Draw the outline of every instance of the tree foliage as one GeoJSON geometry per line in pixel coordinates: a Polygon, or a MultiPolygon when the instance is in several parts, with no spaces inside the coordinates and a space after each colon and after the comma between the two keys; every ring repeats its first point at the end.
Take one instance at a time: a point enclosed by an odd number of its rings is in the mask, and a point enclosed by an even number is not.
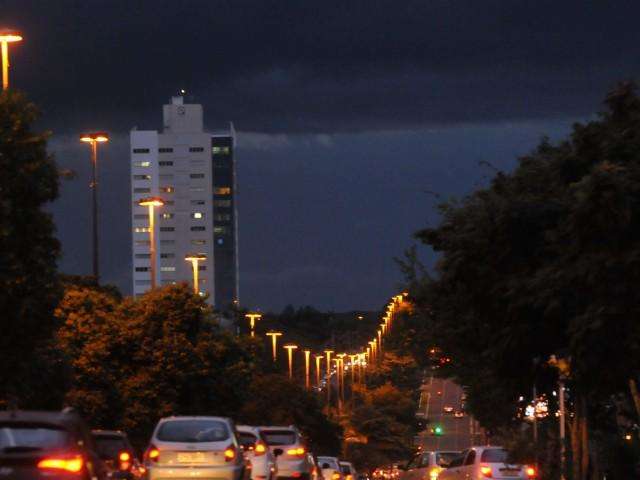
{"type": "MultiPolygon", "coordinates": [[[[35,373],[26,359],[33,359],[38,346],[50,335],[54,325],[52,312],[57,300],[56,263],[60,247],[54,236],[54,227],[51,215],[43,210],[44,206],[58,196],[58,173],[53,159],[46,151],[46,133],[35,132],[32,127],[38,116],[36,108],[23,94],[10,90],[0,93],[0,313],[0,403],[14,403],[19,399],[33,393],[22,388],[30,384],[27,377],[35,373]]],[[[32,384],[28,390],[38,387],[32,384]]]]}

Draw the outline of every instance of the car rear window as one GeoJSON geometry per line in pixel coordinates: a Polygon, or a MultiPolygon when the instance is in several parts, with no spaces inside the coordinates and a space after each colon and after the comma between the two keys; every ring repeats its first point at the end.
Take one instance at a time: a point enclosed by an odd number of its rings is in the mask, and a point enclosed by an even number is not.
{"type": "Polygon", "coordinates": [[[27,424],[0,424],[0,450],[5,451],[9,451],[13,448],[27,448],[35,450],[43,450],[68,446],[71,442],[71,436],[69,432],[61,428],[47,425],[27,424]]]}
{"type": "Polygon", "coordinates": [[[257,442],[257,438],[254,434],[247,432],[238,432],[238,440],[241,445],[247,447],[255,446],[256,440],[257,442]]]}
{"type": "Polygon", "coordinates": [[[342,473],[347,475],[350,474],[351,474],[351,468],[349,464],[340,464],[340,469],[342,473]]]}
{"type": "Polygon", "coordinates": [[[123,436],[109,435],[94,435],[94,442],[95,442],[97,451],[100,457],[104,459],[114,459],[118,458],[119,454],[125,450],[129,450],[128,445],[123,436]]]}
{"type": "Polygon", "coordinates": [[[452,460],[458,457],[461,454],[458,452],[436,452],[436,464],[441,467],[448,467],[452,460]]]}
{"type": "Polygon", "coordinates": [[[295,432],[290,430],[262,430],[261,432],[266,441],[268,445],[272,446],[291,445],[296,443],[297,436],[295,432]]]}
{"type": "Polygon", "coordinates": [[[323,464],[329,464],[329,468],[336,470],[340,470],[339,469],[338,465],[335,459],[328,457],[318,457],[318,463],[320,464],[321,468],[327,468],[323,466],[325,465],[323,464]]]}
{"type": "Polygon", "coordinates": [[[194,419],[190,420],[172,420],[163,422],[158,431],[156,436],[158,440],[168,442],[194,443],[205,442],[216,442],[228,440],[230,436],[228,427],[224,422],[216,420],[200,419],[194,419]]]}
{"type": "Polygon", "coordinates": [[[506,463],[508,456],[508,451],[501,449],[488,449],[483,451],[481,458],[481,462],[492,463],[506,463]]]}

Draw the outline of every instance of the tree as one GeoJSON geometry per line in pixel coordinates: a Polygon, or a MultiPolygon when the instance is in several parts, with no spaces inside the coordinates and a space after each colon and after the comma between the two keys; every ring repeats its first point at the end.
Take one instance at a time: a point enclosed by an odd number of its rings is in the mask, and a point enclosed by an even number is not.
{"type": "Polygon", "coordinates": [[[272,374],[255,378],[249,387],[247,398],[239,413],[239,420],[248,424],[289,425],[297,425],[310,441],[312,451],[319,455],[337,455],[340,451],[342,430],[340,426],[330,421],[322,412],[321,406],[316,395],[305,390],[299,385],[290,381],[282,375],[272,374]]]}
{"type": "Polygon", "coordinates": [[[570,138],[554,146],[545,139],[532,154],[522,157],[514,173],[498,172],[489,187],[477,191],[460,201],[441,205],[443,220],[439,226],[418,232],[417,237],[442,255],[438,265],[438,278],[414,297],[419,304],[433,313],[424,316],[425,327],[436,333],[440,344],[454,359],[453,373],[469,390],[469,404],[476,416],[489,428],[504,428],[515,424],[515,398],[530,391],[534,381],[546,393],[553,391],[556,376],[546,361],[553,354],[570,360],[569,388],[572,413],[572,452],[574,480],[597,474],[601,466],[593,432],[615,431],[615,419],[611,409],[613,395],[628,394],[629,379],[636,380],[640,371],[640,327],[636,319],[640,311],[636,290],[640,277],[640,102],[632,84],[623,84],[606,98],[607,109],[596,122],[575,125],[570,138]]]}
{"type": "Polygon", "coordinates": [[[27,376],[34,373],[30,367],[38,347],[52,332],[54,325],[52,313],[57,300],[56,261],[61,247],[54,236],[54,227],[50,213],[43,212],[43,206],[58,196],[58,173],[52,157],[46,151],[47,134],[34,132],[32,126],[38,117],[37,108],[22,94],[9,89],[0,93],[0,313],[0,406],[17,403],[32,393],[37,384],[28,381],[27,376]]]}

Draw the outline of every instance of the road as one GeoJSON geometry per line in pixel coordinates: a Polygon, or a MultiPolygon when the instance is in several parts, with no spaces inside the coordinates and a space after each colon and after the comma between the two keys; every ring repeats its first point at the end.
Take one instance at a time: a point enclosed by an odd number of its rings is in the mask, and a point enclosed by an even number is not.
{"type": "Polygon", "coordinates": [[[428,420],[427,429],[416,438],[416,445],[422,445],[423,450],[463,450],[474,444],[481,443],[482,437],[476,422],[466,413],[459,419],[452,413],[447,413],[443,410],[445,406],[453,407],[454,411],[461,411],[463,389],[451,380],[436,377],[430,374],[425,379],[421,388],[421,392],[418,415],[428,420]],[[440,436],[432,434],[431,429],[440,426],[443,432],[440,436]]]}

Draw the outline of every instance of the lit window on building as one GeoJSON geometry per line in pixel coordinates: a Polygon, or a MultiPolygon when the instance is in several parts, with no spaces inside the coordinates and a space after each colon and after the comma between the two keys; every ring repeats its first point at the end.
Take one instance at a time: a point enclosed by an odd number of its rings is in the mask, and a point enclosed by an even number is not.
{"type": "Polygon", "coordinates": [[[198,179],[206,177],[204,173],[196,173],[194,174],[190,174],[190,178],[193,179],[198,179]]]}
{"type": "Polygon", "coordinates": [[[175,228],[173,227],[160,227],[160,231],[163,232],[171,232],[175,231],[175,228]]]}
{"type": "Polygon", "coordinates": [[[203,152],[204,150],[204,148],[202,147],[190,147],[189,150],[189,152],[203,152]]]}
{"type": "Polygon", "coordinates": [[[150,188],[134,188],[134,193],[148,193],[150,192],[150,188]]]}
{"type": "Polygon", "coordinates": [[[229,233],[229,228],[224,226],[215,226],[214,229],[214,234],[219,235],[225,235],[229,233]]]}
{"type": "Polygon", "coordinates": [[[194,231],[205,231],[206,229],[206,227],[204,226],[193,226],[189,228],[191,229],[189,230],[194,231]]]}
{"type": "Polygon", "coordinates": [[[135,271],[138,272],[145,272],[149,271],[149,267],[135,267],[135,271]]]}
{"type": "Polygon", "coordinates": [[[167,166],[173,166],[173,161],[159,161],[158,163],[160,167],[167,166]]]}
{"type": "Polygon", "coordinates": [[[174,218],[174,214],[172,213],[162,213],[161,216],[162,219],[170,219],[174,218]]]}
{"type": "Polygon", "coordinates": [[[134,148],[133,151],[134,154],[141,154],[150,153],[150,149],[148,148],[134,148]]]}
{"type": "Polygon", "coordinates": [[[163,148],[159,148],[158,151],[160,153],[171,153],[173,152],[173,148],[165,147],[161,147],[163,148]]]}
{"type": "Polygon", "coordinates": [[[151,178],[151,176],[149,175],[135,175],[133,176],[134,180],[150,180],[151,178]]]}
{"type": "Polygon", "coordinates": [[[148,161],[136,161],[138,162],[134,162],[133,165],[135,167],[140,167],[145,168],[150,166],[150,162],[148,161]]]}
{"type": "Polygon", "coordinates": [[[162,272],[175,272],[176,268],[177,267],[171,266],[162,266],[161,269],[162,272]]]}
{"type": "Polygon", "coordinates": [[[150,230],[150,228],[148,227],[136,227],[133,229],[135,233],[148,233],[150,230]]]}
{"type": "Polygon", "coordinates": [[[192,241],[191,239],[191,244],[194,245],[204,245],[206,244],[206,240],[202,239],[193,239],[192,241]]]}
{"type": "Polygon", "coordinates": [[[201,212],[195,212],[191,214],[191,217],[195,219],[200,219],[204,218],[204,214],[201,212]]]}
{"type": "Polygon", "coordinates": [[[214,207],[221,207],[226,208],[231,207],[232,203],[231,200],[214,200],[213,205],[214,203],[214,207]]]}
{"type": "Polygon", "coordinates": [[[165,187],[160,187],[160,191],[164,193],[173,193],[174,191],[174,187],[170,186],[163,186],[165,187]]]}
{"type": "Polygon", "coordinates": [[[230,147],[226,146],[213,146],[212,149],[212,153],[215,155],[228,155],[230,152],[230,147]]]}
{"type": "Polygon", "coordinates": [[[217,195],[230,195],[231,193],[231,187],[216,187],[214,190],[214,194],[217,195]]]}

